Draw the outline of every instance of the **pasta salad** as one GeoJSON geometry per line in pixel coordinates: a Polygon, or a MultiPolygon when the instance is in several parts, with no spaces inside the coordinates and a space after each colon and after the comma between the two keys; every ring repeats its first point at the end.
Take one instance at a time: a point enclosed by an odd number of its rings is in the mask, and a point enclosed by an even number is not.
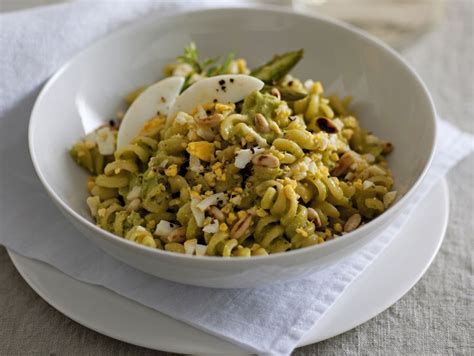
{"type": "Polygon", "coordinates": [[[87,184],[90,195],[87,200],[91,215],[98,226],[126,239],[152,248],[198,256],[251,256],[272,254],[319,244],[350,232],[384,212],[396,198],[392,175],[385,158],[392,150],[392,145],[360,127],[358,120],[348,107],[352,98],[326,94],[320,82],[295,78],[288,73],[303,58],[303,50],[285,53],[252,70],[247,67],[246,61],[231,54],[221,62],[215,59],[200,61],[195,45],[191,44],[177,60],[164,68],[166,79],[152,87],[140,88],[125,97],[130,108],[74,144],[70,151],[72,158],[90,173],[87,184]]]}

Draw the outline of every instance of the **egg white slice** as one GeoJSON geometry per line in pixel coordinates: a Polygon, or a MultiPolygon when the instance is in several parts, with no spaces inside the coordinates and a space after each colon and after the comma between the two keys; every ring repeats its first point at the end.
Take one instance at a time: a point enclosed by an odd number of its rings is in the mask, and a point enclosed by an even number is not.
{"type": "Polygon", "coordinates": [[[155,116],[159,113],[162,115],[168,115],[184,83],[184,78],[175,76],[164,79],[150,86],[137,97],[127,111],[123,119],[118,132],[117,143],[117,150],[126,145],[135,137],[136,137],[146,122],[155,116]]]}
{"type": "Polygon", "coordinates": [[[217,102],[224,103],[234,103],[242,100],[253,91],[262,89],[264,85],[262,81],[254,77],[246,75],[241,75],[230,74],[226,75],[221,75],[203,79],[195,83],[178,96],[170,110],[167,119],[167,125],[169,125],[179,111],[181,111],[189,113],[199,105],[203,105],[207,103],[217,102]]]}

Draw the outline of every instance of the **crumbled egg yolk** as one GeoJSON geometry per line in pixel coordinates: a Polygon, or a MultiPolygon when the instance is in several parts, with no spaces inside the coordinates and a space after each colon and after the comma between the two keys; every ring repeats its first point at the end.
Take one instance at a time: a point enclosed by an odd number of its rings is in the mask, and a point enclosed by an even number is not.
{"type": "Polygon", "coordinates": [[[237,217],[235,213],[231,212],[231,214],[230,212],[227,218],[227,221],[231,224],[238,219],[237,218],[237,217]]]}
{"type": "Polygon", "coordinates": [[[92,189],[93,189],[95,185],[95,181],[94,177],[90,176],[89,175],[87,182],[87,188],[90,193],[92,189]]]}
{"type": "Polygon", "coordinates": [[[356,179],[358,180],[354,181],[353,186],[358,189],[362,189],[363,185],[363,184],[361,179],[356,179]]]}
{"type": "Polygon", "coordinates": [[[214,154],[214,150],[215,150],[214,144],[206,141],[200,141],[196,142],[190,142],[187,146],[187,152],[191,155],[193,155],[204,161],[208,162],[211,161],[214,154]]]}
{"type": "Polygon", "coordinates": [[[216,179],[220,181],[225,181],[226,179],[226,175],[223,170],[222,168],[223,164],[220,162],[216,162],[216,163],[212,165],[212,169],[214,174],[215,174],[216,179]]]}
{"type": "Polygon", "coordinates": [[[191,191],[190,194],[192,198],[199,198],[200,196],[200,194],[199,193],[195,191],[191,191]]]}
{"type": "Polygon", "coordinates": [[[227,224],[223,223],[222,222],[219,226],[219,230],[222,232],[224,232],[228,230],[228,228],[227,224]]]}
{"type": "Polygon", "coordinates": [[[167,119],[161,116],[156,116],[150,120],[146,122],[139,135],[142,135],[147,133],[153,130],[153,129],[157,128],[161,126],[165,123],[166,120],[167,119]]]}
{"type": "Polygon", "coordinates": [[[226,204],[221,210],[223,213],[228,214],[229,214],[232,208],[232,205],[230,204],[226,204]]]}
{"type": "Polygon", "coordinates": [[[204,174],[204,178],[207,184],[208,184],[212,187],[215,186],[216,182],[215,183],[216,177],[215,173],[211,172],[208,172],[204,174]]]}
{"type": "Polygon", "coordinates": [[[222,113],[226,111],[234,111],[235,108],[235,104],[231,103],[227,104],[217,103],[215,105],[215,111],[219,113],[222,113]]]}
{"type": "Polygon", "coordinates": [[[240,210],[242,211],[238,211],[237,215],[239,219],[242,219],[246,217],[247,216],[247,212],[240,210]]]}
{"type": "Polygon", "coordinates": [[[226,175],[221,168],[217,168],[215,172],[217,180],[221,181],[225,181],[226,179],[226,175]]]}
{"type": "Polygon", "coordinates": [[[154,229],[156,226],[156,222],[155,220],[151,220],[147,222],[146,227],[149,229],[154,229]]]}
{"type": "Polygon", "coordinates": [[[215,170],[221,167],[222,167],[223,163],[222,165],[222,162],[217,162],[212,165],[212,169],[215,170]]]}
{"type": "Polygon", "coordinates": [[[304,237],[307,237],[308,235],[308,234],[305,230],[301,228],[297,228],[296,231],[298,233],[304,237]]]}
{"type": "Polygon", "coordinates": [[[177,165],[175,164],[171,164],[166,170],[165,168],[165,172],[166,176],[171,177],[173,177],[177,175],[178,171],[177,165]]]}
{"type": "Polygon", "coordinates": [[[198,184],[192,187],[193,192],[194,191],[198,193],[200,193],[202,188],[202,184],[198,184]]]}

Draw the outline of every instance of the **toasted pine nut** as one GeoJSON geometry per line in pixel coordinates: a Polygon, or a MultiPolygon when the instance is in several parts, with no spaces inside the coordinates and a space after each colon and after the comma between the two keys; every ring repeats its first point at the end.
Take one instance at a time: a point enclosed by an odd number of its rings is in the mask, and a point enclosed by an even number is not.
{"type": "Polygon", "coordinates": [[[186,231],[185,227],[179,227],[171,232],[168,236],[162,237],[161,238],[162,241],[166,243],[175,242],[179,242],[177,243],[184,242],[185,240],[186,231]]]}
{"type": "Polygon", "coordinates": [[[350,168],[350,167],[354,161],[354,158],[352,154],[348,151],[343,154],[339,160],[338,165],[331,171],[331,175],[338,177],[346,173],[350,168]]]}
{"type": "Polygon", "coordinates": [[[264,115],[260,113],[257,113],[254,119],[257,130],[258,131],[264,133],[266,133],[270,132],[270,128],[268,123],[264,115]]]}
{"type": "Polygon", "coordinates": [[[321,227],[322,225],[321,219],[320,219],[319,215],[316,210],[312,208],[309,208],[307,209],[308,213],[308,219],[314,223],[316,227],[321,227]]]}
{"type": "Polygon", "coordinates": [[[203,126],[214,127],[218,125],[223,119],[224,118],[222,114],[213,114],[213,115],[203,118],[196,118],[195,120],[198,125],[203,126]]]}
{"type": "Polygon", "coordinates": [[[270,94],[274,96],[278,99],[280,100],[281,99],[281,95],[279,90],[278,89],[274,87],[273,89],[272,87],[270,94]]]}
{"type": "Polygon", "coordinates": [[[244,235],[244,234],[248,229],[250,226],[252,220],[252,216],[248,214],[240,219],[232,228],[230,233],[230,237],[236,239],[237,239],[244,235]]]}
{"type": "Polygon", "coordinates": [[[316,122],[317,124],[320,129],[321,130],[330,134],[339,132],[339,130],[337,126],[335,125],[333,121],[325,117],[321,117],[316,120],[316,122]]]}
{"type": "Polygon", "coordinates": [[[209,215],[220,221],[224,221],[225,220],[225,216],[224,215],[220,209],[214,206],[212,206],[207,210],[209,211],[209,215]]]}
{"type": "Polygon", "coordinates": [[[138,198],[131,200],[130,202],[127,206],[126,210],[129,211],[134,211],[138,209],[140,206],[141,202],[142,201],[138,198]]]}
{"type": "Polygon", "coordinates": [[[390,191],[392,192],[387,192],[383,197],[383,203],[385,208],[387,208],[392,204],[396,197],[397,193],[396,191],[390,191]]]}
{"type": "Polygon", "coordinates": [[[255,156],[254,156],[251,162],[255,165],[268,168],[274,168],[278,167],[280,162],[279,161],[275,156],[268,154],[259,154],[255,156]]]}
{"type": "Polygon", "coordinates": [[[352,215],[346,222],[344,226],[344,232],[350,232],[356,229],[360,224],[362,219],[361,220],[361,215],[356,213],[357,214],[352,215]]]}

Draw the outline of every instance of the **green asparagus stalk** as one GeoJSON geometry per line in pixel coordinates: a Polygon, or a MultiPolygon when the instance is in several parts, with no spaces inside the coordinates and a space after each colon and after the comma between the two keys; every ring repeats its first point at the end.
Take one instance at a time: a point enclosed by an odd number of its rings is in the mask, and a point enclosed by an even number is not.
{"type": "Polygon", "coordinates": [[[306,97],[308,94],[303,92],[292,89],[286,87],[265,85],[262,91],[270,93],[273,88],[277,88],[280,93],[281,99],[287,101],[295,101],[300,100],[306,97]]]}
{"type": "Polygon", "coordinates": [[[271,84],[276,82],[285,76],[300,60],[303,56],[303,49],[299,49],[301,50],[289,52],[279,55],[277,55],[271,60],[265,64],[253,70],[250,74],[251,75],[261,80],[267,84],[271,84]]]}

